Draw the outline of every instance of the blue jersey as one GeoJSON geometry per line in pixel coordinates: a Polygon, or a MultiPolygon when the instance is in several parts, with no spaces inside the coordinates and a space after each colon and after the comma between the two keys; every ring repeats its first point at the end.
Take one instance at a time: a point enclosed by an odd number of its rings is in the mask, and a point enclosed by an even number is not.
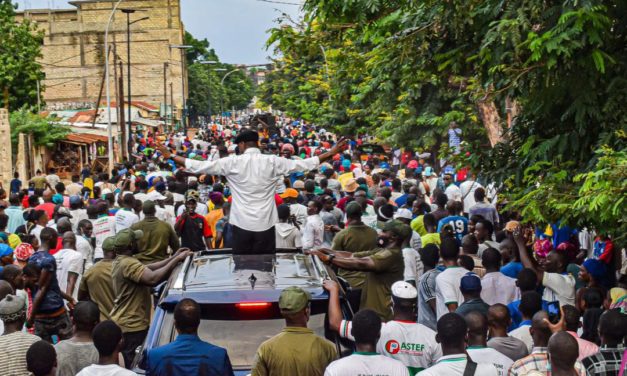
{"type": "Polygon", "coordinates": [[[461,216],[449,216],[440,220],[438,224],[437,232],[439,233],[444,226],[449,225],[451,226],[455,235],[457,241],[460,245],[462,239],[468,232],[468,221],[465,217],[461,216]]]}

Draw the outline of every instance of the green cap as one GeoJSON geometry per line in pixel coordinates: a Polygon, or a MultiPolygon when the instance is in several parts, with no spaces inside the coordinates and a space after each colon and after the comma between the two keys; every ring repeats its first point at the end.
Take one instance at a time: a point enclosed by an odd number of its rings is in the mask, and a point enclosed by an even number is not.
{"type": "Polygon", "coordinates": [[[357,216],[362,216],[363,212],[361,205],[354,201],[348,203],[345,209],[345,210],[347,217],[349,217],[353,218],[357,216]]]}
{"type": "Polygon", "coordinates": [[[311,298],[310,294],[299,287],[292,286],[283,290],[279,298],[279,307],[282,313],[291,314],[299,312],[306,308],[311,298]]]}
{"type": "Polygon", "coordinates": [[[115,236],[110,236],[112,237],[108,237],[103,241],[102,246],[103,251],[110,252],[114,251],[115,247],[115,240],[116,240],[115,236]]]}
{"type": "Polygon", "coordinates": [[[147,200],[143,202],[142,210],[144,214],[149,213],[153,213],[155,212],[155,208],[156,206],[154,201],[150,200],[147,200]]]}
{"type": "Polygon", "coordinates": [[[114,244],[115,248],[120,248],[129,247],[132,243],[134,241],[141,239],[143,236],[143,231],[139,230],[133,230],[128,228],[121,231],[116,234],[114,244]]]}
{"type": "Polygon", "coordinates": [[[412,230],[410,226],[401,222],[397,220],[392,220],[384,223],[383,231],[387,231],[391,232],[398,237],[402,239],[407,239],[412,234],[412,230]]]}

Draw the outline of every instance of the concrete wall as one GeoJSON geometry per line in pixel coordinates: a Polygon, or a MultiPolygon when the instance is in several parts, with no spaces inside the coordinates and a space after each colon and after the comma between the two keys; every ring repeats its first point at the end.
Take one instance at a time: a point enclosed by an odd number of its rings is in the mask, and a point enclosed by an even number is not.
{"type": "MultiPolygon", "coordinates": [[[[18,21],[24,18],[32,19],[45,34],[41,62],[46,76],[43,97],[51,109],[84,107],[85,103],[96,103],[104,71],[104,33],[108,19],[115,2],[110,0],[70,2],[77,9],[63,10],[27,10],[17,15],[18,21]]],[[[182,67],[180,50],[168,48],[172,45],[182,44],[184,31],[180,16],[180,0],[135,0],[123,2],[120,7],[137,10],[131,17],[131,21],[146,17],[150,18],[131,25],[131,85],[133,100],[145,101],[158,106],[163,101],[164,85],[164,63],[169,63],[166,71],[168,95],[167,101],[170,102],[169,83],[173,84],[175,106],[181,105],[182,67]]],[[[120,60],[113,59],[113,49],[124,64],[124,74],[126,78],[127,49],[126,15],[118,10],[110,28],[109,38],[111,70],[110,90],[114,101],[113,63],[120,60]]],[[[129,93],[124,80],[124,93],[129,93]]]]}

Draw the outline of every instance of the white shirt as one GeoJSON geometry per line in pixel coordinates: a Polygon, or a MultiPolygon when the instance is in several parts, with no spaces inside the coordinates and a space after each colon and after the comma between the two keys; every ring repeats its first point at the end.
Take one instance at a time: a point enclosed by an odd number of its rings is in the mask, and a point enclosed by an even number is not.
{"type": "Polygon", "coordinates": [[[438,275],[436,278],[436,314],[438,321],[444,314],[449,313],[446,303],[457,303],[458,306],[464,302],[464,298],[461,292],[460,287],[461,278],[469,272],[465,268],[457,266],[459,267],[449,267],[438,275]]]}
{"type": "MultiPolygon", "coordinates": [[[[205,203],[197,202],[197,207],[196,205],[195,213],[201,215],[201,216],[205,216],[209,213],[208,207],[205,203]]],[[[176,215],[177,217],[181,215],[182,215],[186,208],[184,204],[178,207],[176,215]]]]}
{"type": "Polygon", "coordinates": [[[135,223],[139,222],[139,216],[132,211],[122,208],[116,212],[115,217],[115,229],[116,233],[117,233],[123,230],[131,227],[135,223]]]}
{"type": "Polygon", "coordinates": [[[299,225],[300,226],[304,225],[306,222],[308,214],[307,213],[307,207],[301,204],[295,203],[289,205],[290,210],[290,214],[295,216],[297,221],[299,225]]]}
{"type": "Polygon", "coordinates": [[[516,300],[520,299],[520,292],[516,285],[516,280],[499,272],[492,272],[486,274],[481,280],[482,289],[481,294],[481,298],[489,305],[493,305],[498,303],[506,305],[516,300]]]}
{"type": "MultiPolygon", "coordinates": [[[[377,344],[377,353],[381,354],[399,361],[406,367],[419,371],[427,368],[434,364],[442,355],[441,347],[437,342],[435,338],[436,332],[421,324],[414,322],[408,322],[392,320],[386,323],[382,323],[381,335],[377,344]]],[[[352,329],[352,322],[343,320],[340,326],[340,336],[354,341],[355,340],[351,333],[352,329]]]]}
{"type": "Polygon", "coordinates": [[[110,216],[103,216],[92,221],[93,227],[93,234],[96,239],[96,246],[94,250],[94,259],[101,259],[104,257],[103,253],[102,244],[106,238],[113,236],[116,234],[115,218],[110,216]]]}
{"type": "Polygon", "coordinates": [[[71,249],[62,249],[54,254],[57,266],[57,270],[56,273],[59,287],[62,292],[66,292],[68,283],[67,282],[68,276],[70,272],[78,274],[74,289],[70,295],[77,301],[77,296],[78,288],[80,284],[80,280],[84,270],[84,261],[81,253],[71,249]]]}
{"type": "Polygon", "coordinates": [[[560,305],[575,305],[575,278],[570,274],[549,273],[545,271],[543,278],[542,283],[545,288],[542,297],[547,302],[559,301],[560,305]]]}
{"type": "Polygon", "coordinates": [[[508,333],[509,336],[516,338],[524,342],[527,346],[529,353],[531,354],[533,347],[533,338],[530,333],[530,325],[522,325],[508,333]]]}
{"type": "Polygon", "coordinates": [[[289,159],[267,154],[262,154],[258,148],[248,148],[243,154],[220,159],[214,162],[206,161],[199,161],[186,159],[185,166],[191,172],[225,176],[229,184],[233,198],[230,216],[230,223],[245,230],[259,232],[267,230],[276,224],[278,217],[274,197],[277,180],[296,171],[305,171],[317,168],[320,163],[318,157],[299,160],[289,159]]]}
{"type": "Polygon", "coordinates": [[[447,195],[449,201],[450,200],[462,202],[462,194],[460,188],[455,185],[455,184],[451,184],[446,188],[444,193],[447,195]]]}
{"type": "Polygon", "coordinates": [[[323,243],[324,239],[324,223],[321,218],[319,214],[308,216],[303,230],[302,237],[302,246],[304,250],[317,249],[321,247],[323,243]]]}
{"type": "Polygon", "coordinates": [[[118,364],[102,365],[93,364],[93,365],[84,368],[75,376],[136,376],[137,374],[131,371],[121,367],[118,364]]]}
{"type": "Polygon", "coordinates": [[[89,241],[81,235],[76,235],[76,249],[82,256],[85,263],[85,272],[93,265],[93,261],[94,251],[89,241]]]}
{"type": "Polygon", "coordinates": [[[417,251],[413,248],[403,248],[402,250],[404,262],[404,280],[407,281],[412,280],[417,282],[423,270],[423,266],[419,255],[417,251]]]}
{"type": "Polygon", "coordinates": [[[495,367],[498,373],[498,376],[506,376],[510,368],[513,363],[513,360],[503,354],[492,348],[486,347],[468,347],[467,352],[470,357],[474,362],[479,363],[492,363],[495,367]]]}
{"type": "Polygon", "coordinates": [[[460,184],[460,191],[462,196],[463,202],[464,213],[468,213],[469,209],[476,204],[475,198],[474,197],[474,193],[477,188],[483,188],[482,185],[475,181],[467,180],[460,184]]]}
{"type": "Polygon", "coordinates": [[[80,209],[70,210],[70,214],[72,215],[72,219],[71,217],[70,222],[72,225],[72,231],[76,233],[77,232],[78,224],[81,220],[86,219],[88,219],[88,216],[86,212],[86,209],[78,208],[80,209]]]}
{"type": "Polygon", "coordinates": [[[356,352],[349,356],[335,361],[328,365],[323,376],[348,376],[367,375],[390,376],[409,376],[408,369],[399,361],[374,353],[364,353],[356,352]]]}
{"type": "MultiPolygon", "coordinates": [[[[467,361],[467,354],[451,354],[453,355],[442,356],[435,365],[426,370],[419,373],[418,376],[463,376],[467,361]]],[[[479,363],[478,364],[475,374],[477,376],[498,376],[498,372],[492,363],[479,363]]]]}

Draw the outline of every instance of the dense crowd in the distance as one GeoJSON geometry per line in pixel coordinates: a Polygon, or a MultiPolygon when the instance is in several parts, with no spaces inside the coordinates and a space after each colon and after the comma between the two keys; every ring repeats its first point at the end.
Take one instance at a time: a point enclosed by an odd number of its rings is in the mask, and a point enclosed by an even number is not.
{"type": "MultiPolygon", "coordinates": [[[[613,244],[611,234],[596,233],[594,228],[574,229],[560,223],[538,223],[503,210],[497,186],[481,179],[481,172],[455,167],[414,150],[393,148],[367,154],[368,136],[341,139],[322,128],[281,118],[276,131],[252,131],[227,118],[199,130],[194,136],[140,132],[133,135],[132,156],[109,172],[86,167],[62,180],[52,167],[26,181],[16,174],[9,187],[0,188],[0,375],[134,375],[131,365],[149,330],[154,303],[151,288],[166,280],[178,264],[197,252],[229,247],[237,254],[267,254],[283,248],[298,248],[332,268],[340,279],[323,281],[328,294],[327,327],[355,345],[352,354],[339,354],[335,345],[308,328],[311,295],[298,287],[283,289],[278,303],[286,328],[260,345],[251,364],[252,375],[466,375],[580,375],[626,376],[627,283],[625,250],[613,244]],[[348,321],[340,306],[343,293],[356,314],[348,321]]],[[[146,351],[139,366],[151,375],[234,375],[227,349],[216,346],[197,336],[202,313],[196,301],[183,299],[174,308],[174,325],[178,334],[172,343],[146,351]]],[[[449,130],[450,149],[458,152],[462,133],[454,123],[449,130]]]]}

